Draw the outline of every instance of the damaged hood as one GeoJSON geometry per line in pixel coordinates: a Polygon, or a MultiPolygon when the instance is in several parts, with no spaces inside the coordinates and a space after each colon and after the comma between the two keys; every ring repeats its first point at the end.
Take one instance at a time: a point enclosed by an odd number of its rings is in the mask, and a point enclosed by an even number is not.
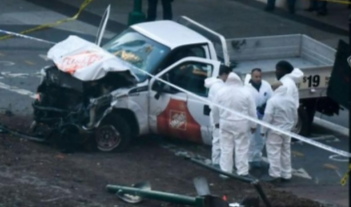
{"type": "Polygon", "coordinates": [[[118,58],[96,45],[77,36],[72,35],[66,39],[58,43],[51,48],[48,52],[47,57],[55,63],[58,69],[62,71],[70,74],[74,77],[82,81],[92,81],[97,80],[102,78],[109,72],[125,72],[129,71],[131,75],[133,75],[136,80],[138,80],[137,76],[129,69],[133,67],[128,63],[118,58]]]}

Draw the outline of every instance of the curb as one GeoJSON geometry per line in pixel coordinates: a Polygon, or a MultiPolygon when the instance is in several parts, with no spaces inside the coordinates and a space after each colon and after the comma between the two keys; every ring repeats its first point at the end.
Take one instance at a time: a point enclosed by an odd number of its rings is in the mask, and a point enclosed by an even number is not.
{"type": "Polygon", "coordinates": [[[349,129],[347,128],[333,123],[322,119],[318,117],[314,117],[314,121],[313,123],[329,130],[336,133],[340,134],[344,136],[349,136],[349,129]]]}

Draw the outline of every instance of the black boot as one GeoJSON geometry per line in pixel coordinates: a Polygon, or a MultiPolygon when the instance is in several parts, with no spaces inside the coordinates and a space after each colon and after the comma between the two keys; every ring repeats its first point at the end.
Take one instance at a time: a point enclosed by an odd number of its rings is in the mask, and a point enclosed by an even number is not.
{"type": "Polygon", "coordinates": [[[314,8],[310,7],[306,9],[303,10],[309,12],[314,12],[316,10],[314,8]]]}
{"type": "Polygon", "coordinates": [[[320,10],[322,11],[318,11],[317,15],[320,16],[326,16],[327,15],[327,11],[325,10],[320,10]]]}
{"type": "Polygon", "coordinates": [[[275,9],[276,8],[272,7],[266,6],[264,10],[268,12],[273,12],[275,9]]]}

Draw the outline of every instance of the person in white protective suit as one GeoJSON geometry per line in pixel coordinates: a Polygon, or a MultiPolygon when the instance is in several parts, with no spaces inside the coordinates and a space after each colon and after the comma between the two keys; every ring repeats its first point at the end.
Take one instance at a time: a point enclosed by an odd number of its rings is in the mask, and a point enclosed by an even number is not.
{"type": "Polygon", "coordinates": [[[284,61],[279,61],[276,65],[276,71],[275,69],[276,77],[279,82],[277,85],[273,86],[273,90],[281,85],[285,85],[288,89],[287,94],[291,95],[294,98],[296,106],[296,109],[298,109],[300,104],[299,101],[299,92],[297,87],[296,84],[299,84],[302,80],[304,74],[303,73],[300,69],[296,68],[294,68],[289,62],[282,60],[284,61]]]}
{"type": "MultiPolygon", "coordinates": [[[[292,96],[295,102],[296,110],[298,111],[300,105],[299,98],[299,91],[297,87],[297,83],[298,85],[302,80],[304,73],[300,70],[301,69],[295,68],[287,61],[282,60],[284,61],[279,61],[276,65],[276,76],[280,83],[276,86],[282,85],[286,86],[288,90],[287,93],[288,95],[292,96]]],[[[293,139],[293,143],[294,142],[298,140],[293,139]]]]}
{"type": "MultiPolygon", "coordinates": [[[[256,111],[258,119],[262,120],[267,101],[272,95],[273,91],[271,85],[266,81],[262,79],[262,72],[260,68],[256,68],[251,71],[251,78],[248,83],[247,83],[250,89],[255,100],[256,106],[256,111]]],[[[258,168],[262,167],[264,163],[262,157],[262,153],[265,143],[265,138],[260,136],[260,125],[258,125],[256,131],[251,138],[249,150],[249,159],[250,167],[258,167],[258,168]]]]}
{"type": "MultiPolygon", "coordinates": [[[[269,175],[260,179],[269,182],[275,182],[280,180],[283,181],[289,181],[292,177],[291,154],[291,137],[284,135],[277,131],[272,130],[266,127],[262,126],[261,129],[261,135],[262,137],[266,136],[266,146],[267,156],[269,163],[269,175]]],[[[296,102],[292,96],[288,93],[289,87],[282,85],[275,90],[271,99],[268,100],[263,121],[276,127],[284,131],[291,131],[295,125],[297,121],[297,117],[296,102]]]]}
{"type": "MultiPolygon", "coordinates": [[[[209,90],[208,97],[209,101],[213,102],[215,96],[218,92],[221,87],[223,87],[224,83],[226,80],[231,70],[230,68],[224,65],[221,65],[218,77],[211,77],[206,79],[205,82],[205,87],[210,89],[209,90]]],[[[219,168],[220,151],[220,147],[219,128],[215,126],[213,120],[213,113],[211,110],[210,115],[210,122],[212,129],[212,165],[217,168],[219,168]]],[[[212,104],[210,104],[210,108],[212,111],[212,104]]]]}
{"type": "Polygon", "coordinates": [[[233,153],[235,150],[235,166],[237,170],[237,174],[240,176],[249,176],[248,152],[250,141],[249,132],[251,128],[251,133],[254,133],[256,129],[256,123],[252,122],[225,109],[228,109],[257,119],[255,102],[251,93],[247,87],[245,87],[243,82],[237,74],[231,72],[223,86],[215,97],[213,109],[213,121],[220,129],[220,149],[221,147],[220,166],[221,170],[232,174],[233,166],[233,153]],[[222,106],[222,107],[218,107],[217,105],[222,106]]]}

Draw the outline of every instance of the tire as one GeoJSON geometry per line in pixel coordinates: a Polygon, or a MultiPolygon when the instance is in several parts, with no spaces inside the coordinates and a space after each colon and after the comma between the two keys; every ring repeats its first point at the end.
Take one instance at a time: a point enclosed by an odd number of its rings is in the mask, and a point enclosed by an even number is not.
{"type": "Polygon", "coordinates": [[[306,136],[304,137],[310,136],[315,110],[308,108],[302,105],[301,105],[298,110],[298,122],[293,130],[293,132],[302,136],[306,136]]]}
{"type": "Polygon", "coordinates": [[[112,114],[104,119],[97,129],[95,131],[95,139],[96,145],[98,150],[104,152],[122,152],[126,150],[130,143],[132,139],[132,133],[129,124],[125,119],[118,115],[112,114]]]}

